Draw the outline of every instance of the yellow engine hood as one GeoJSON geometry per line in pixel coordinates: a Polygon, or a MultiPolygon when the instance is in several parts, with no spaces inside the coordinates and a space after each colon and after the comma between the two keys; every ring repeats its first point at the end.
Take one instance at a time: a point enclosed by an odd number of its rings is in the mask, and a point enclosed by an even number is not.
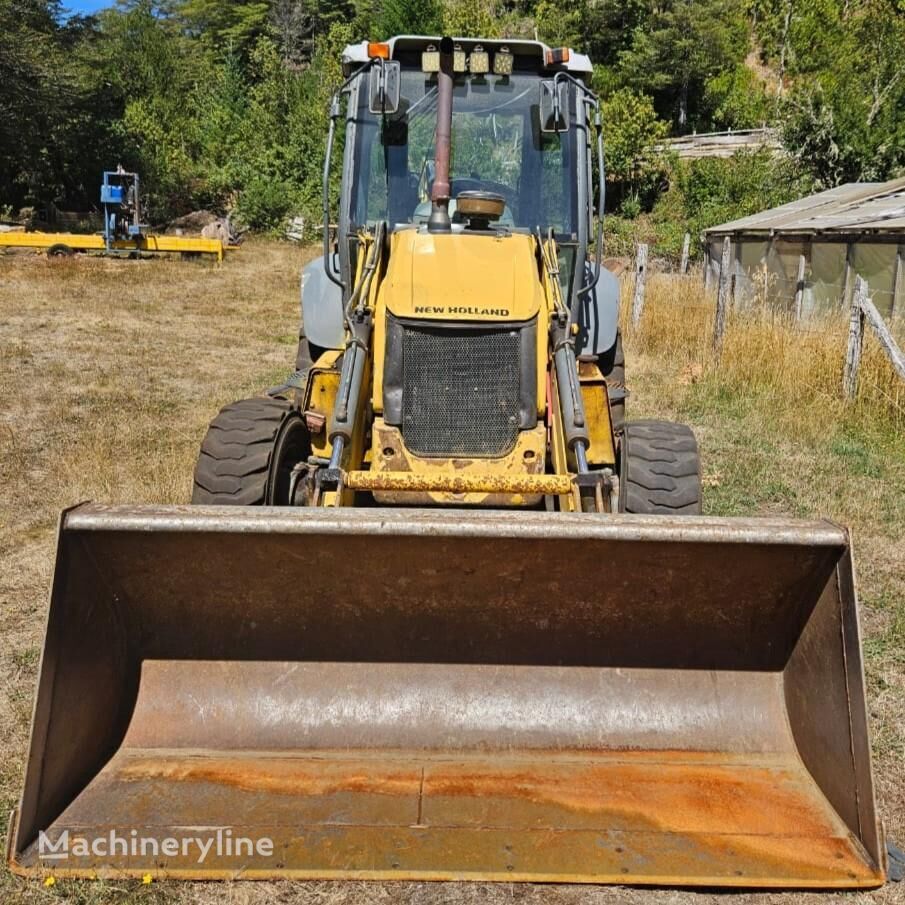
{"type": "Polygon", "coordinates": [[[533,236],[523,234],[497,235],[459,233],[433,234],[418,230],[402,230],[392,236],[388,268],[383,290],[385,307],[397,317],[451,321],[524,321],[535,317],[541,309],[543,299],[533,236]]]}

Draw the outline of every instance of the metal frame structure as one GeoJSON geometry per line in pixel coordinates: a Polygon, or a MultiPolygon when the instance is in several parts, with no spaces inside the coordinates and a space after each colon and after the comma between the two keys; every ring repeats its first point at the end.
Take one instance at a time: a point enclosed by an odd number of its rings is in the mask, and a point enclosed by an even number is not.
{"type": "Polygon", "coordinates": [[[0,248],[28,248],[43,250],[52,255],[67,256],[77,252],[99,252],[114,256],[147,253],[174,253],[215,255],[218,263],[222,262],[226,247],[221,240],[198,237],[162,236],[146,233],[146,225],[141,223],[140,176],[119,166],[116,170],[104,171],[100,191],[100,201],[103,209],[104,231],[99,234],[56,233],[14,231],[0,234],[0,248]]]}
{"type": "Polygon", "coordinates": [[[126,239],[114,239],[110,241],[102,234],[23,232],[0,233],[0,248],[29,248],[48,251],[58,246],[62,247],[59,253],[65,255],[76,252],[123,253],[181,253],[215,255],[218,263],[223,261],[225,251],[234,246],[225,246],[221,240],[191,237],[147,235],[126,239]]]}

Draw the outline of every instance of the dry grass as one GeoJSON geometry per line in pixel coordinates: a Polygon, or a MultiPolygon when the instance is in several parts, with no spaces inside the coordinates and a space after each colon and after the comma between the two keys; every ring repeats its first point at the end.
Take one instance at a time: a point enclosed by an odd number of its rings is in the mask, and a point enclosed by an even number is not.
{"type": "MultiPolygon", "coordinates": [[[[828,419],[872,432],[878,427],[899,432],[905,431],[905,384],[894,371],[869,327],[865,326],[865,339],[857,399],[849,405],[841,397],[842,367],[848,332],[848,312],[806,320],[796,325],[792,317],[772,306],[754,303],[730,313],[718,367],[712,348],[714,299],[703,294],[697,277],[654,276],[647,291],[643,323],[633,338],[633,349],[642,354],[650,354],[682,369],[685,379],[717,370],[721,386],[734,390],[753,390],[776,401],[775,412],[792,415],[796,432],[805,429],[811,438],[822,432],[828,419]]],[[[622,305],[627,333],[629,304],[622,305]]],[[[905,331],[899,330],[901,342],[905,331]]]]}
{"type": "MultiPolygon", "coordinates": [[[[274,382],[289,370],[294,357],[298,269],[307,255],[285,246],[262,243],[248,246],[219,270],[191,263],[0,258],[0,500],[0,820],[4,820],[19,793],[50,572],[54,526],[60,508],[85,497],[113,501],[186,502],[195,453],[207,422],[220,405],[274,382]]],[[[627,334],[631,417],[661,415],[688,420],[699,433],[705,460],[709,511],[724,513],[820,513],[855,526],[866,627],[869,688],[882,811],[894,838],[905,839],[905,734],[902,702],[905,698],[905,445],[900,405],[902,392],[868,346],[864,395],[847,408],[838,399],[843,334],[831,323],[800,337],[762,313],[731,323],[720,369],[708,357],[711,310],[690,280],[677,286],[654,280],[641,331],[627,334]]],[[[201,903],[356,905],[360,903],[565,903],[659,905],[685,903],[902,902],[905,888],[890,886],[875,894],[820,896],[482,884],[165,884],[60,882],[51,889],[1,873],[0,903],[201,903]]]]}

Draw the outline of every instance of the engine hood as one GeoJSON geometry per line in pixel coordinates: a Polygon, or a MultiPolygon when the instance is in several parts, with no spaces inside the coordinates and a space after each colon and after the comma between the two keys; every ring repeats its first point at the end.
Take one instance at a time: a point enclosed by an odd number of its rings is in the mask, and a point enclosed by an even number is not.
{"type": "Polygon", "coordinates": [[[537,315],[544,301],[535,252],[535,240],[531,235],[517,234],[455,233],[433,234],[420,230],[403,230],[392,235],[387,274],[382,289],[386,308],[397,317],[428,320],[493,322],[525,321],[537,315]]]}

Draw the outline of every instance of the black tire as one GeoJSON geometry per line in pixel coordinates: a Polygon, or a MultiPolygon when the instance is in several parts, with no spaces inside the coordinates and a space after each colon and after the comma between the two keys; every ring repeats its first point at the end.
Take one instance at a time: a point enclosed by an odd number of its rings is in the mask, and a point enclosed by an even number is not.
{"type": "Polygon", "coordinates": [[[612,348],[598,357],[598,366],[606,381],[609,392],[623,394],[621,399],[617,401],[611,401],[610,407],[614,433],[621,434],[625,428],[625,358],[623,348],[621,330],[618,330],[615,343],[612,348]]]}
{"type": "Polygon", "coordinates": [[[74,251],[72,247],[63,243],[57,243],[50,246],[47,251],[47,255],[50,257],[70,257],[74,255],[74,251]]]}
{"type": "Polygon", "coordinates": [[[221,505],[289,505],[289,482],[292,469],[298,462],[306,460],[310,452],[310,438],[304,421],[288,400],[277,398],[257,397],[232,403],[223,408],[211,423],[202,443],[195,470],[192,500],[194,504],[221,505]]]}
{"type": "Polygon", "coordinates": [[[638,514],[653,514],[692,515],[701,513],[701,488],[699,452],[693,432],[686,425],[654,420],[644,420],[627,423],[620,445],[620,511],[638,514]]]}

